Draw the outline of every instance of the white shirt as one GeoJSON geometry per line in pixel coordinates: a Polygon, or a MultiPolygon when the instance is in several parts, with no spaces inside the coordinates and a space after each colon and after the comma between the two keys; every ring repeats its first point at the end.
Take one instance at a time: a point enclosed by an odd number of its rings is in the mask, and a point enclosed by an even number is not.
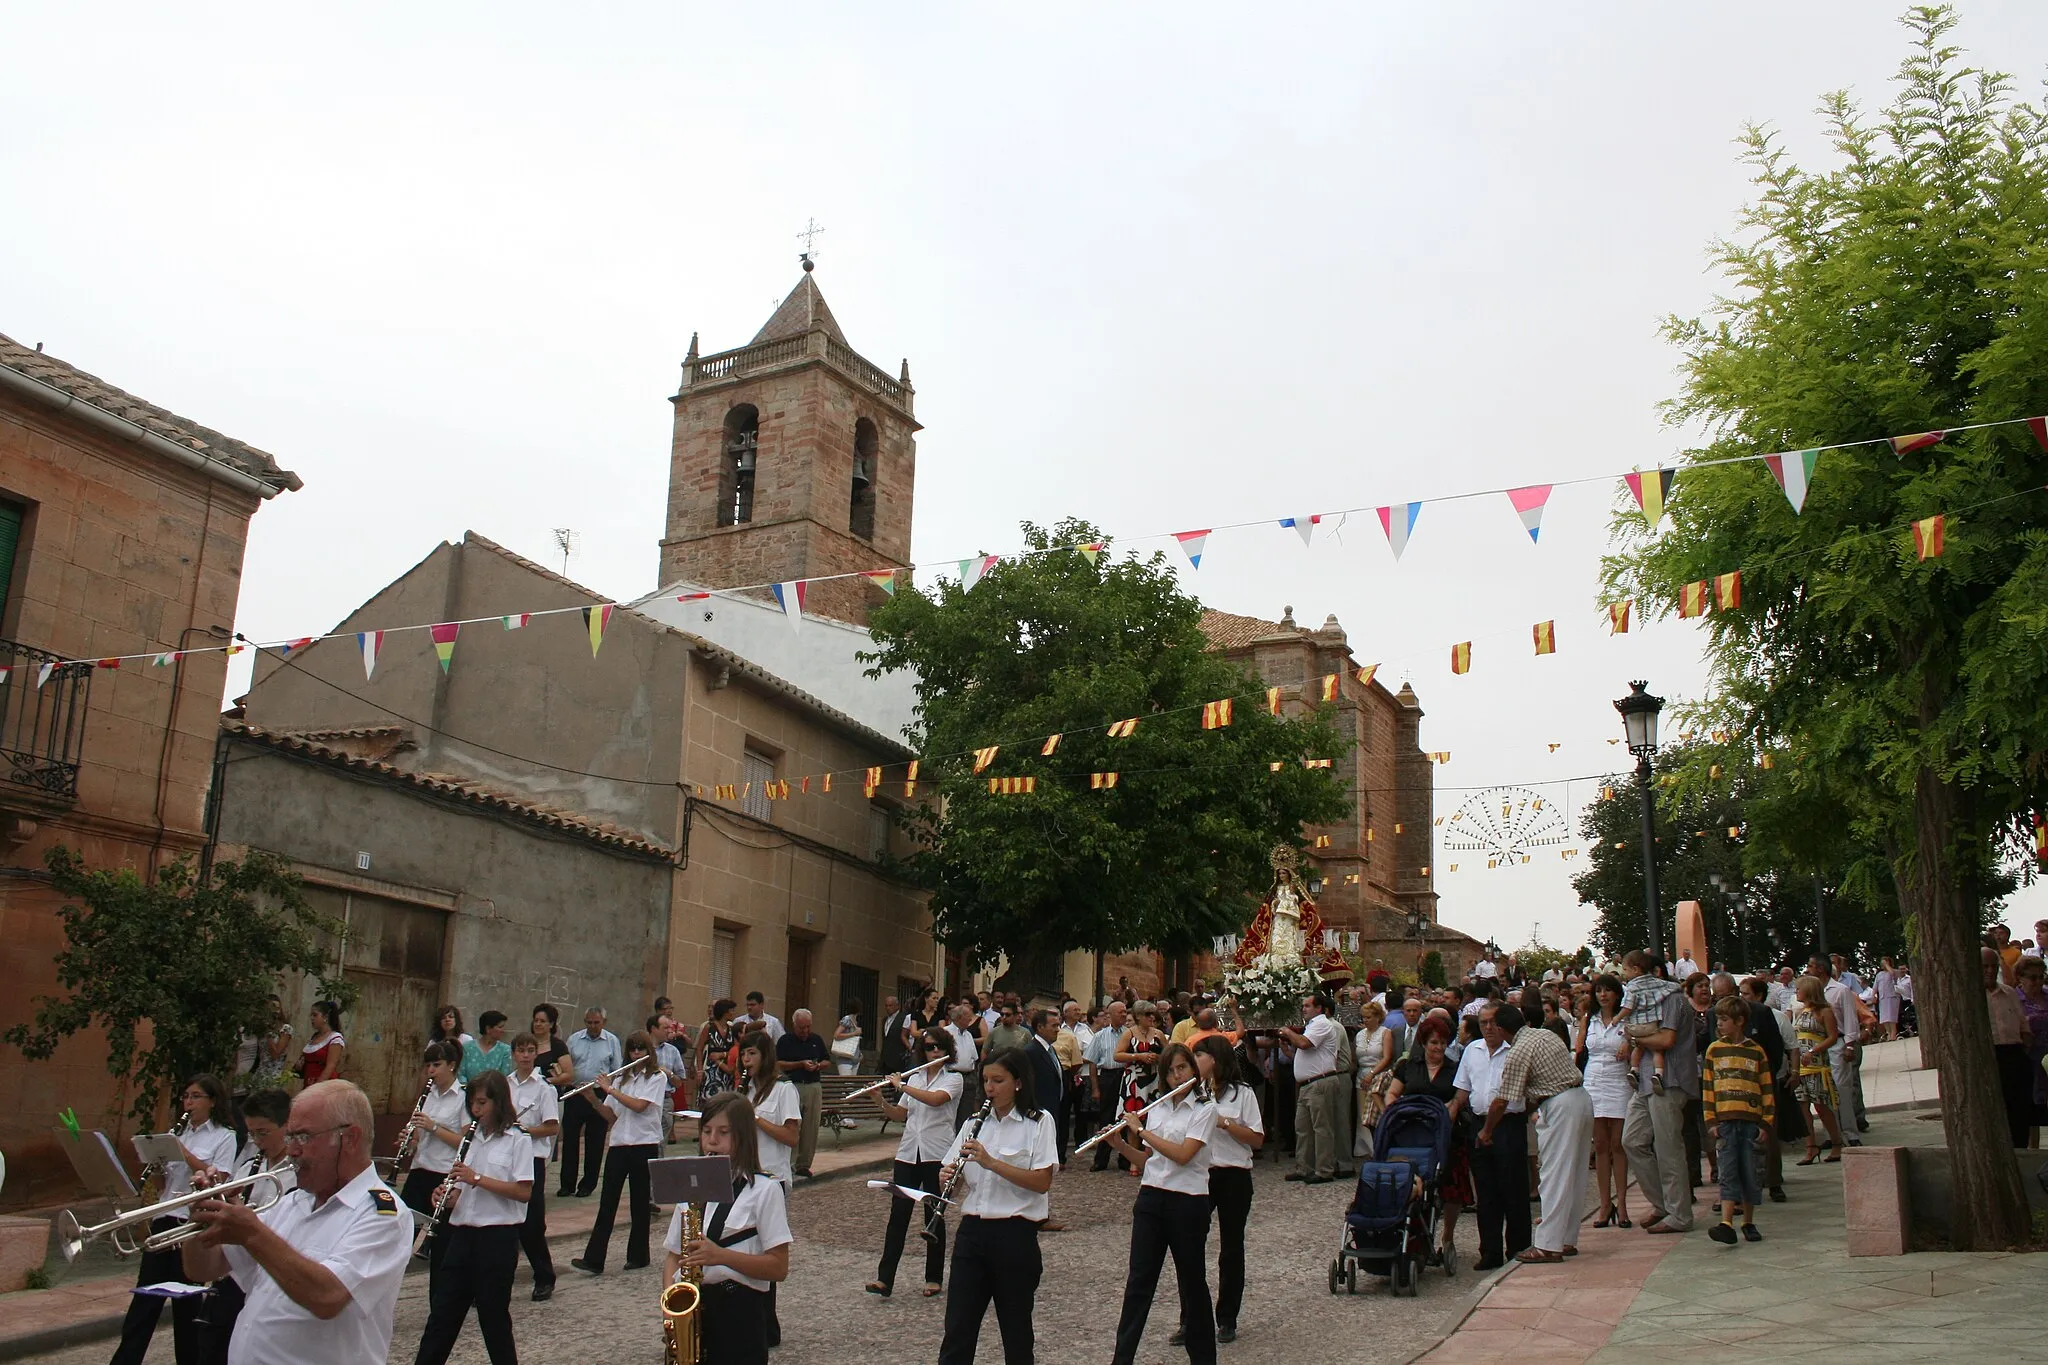
{"type": "Polygon", "coordinates": [[[1093,1038],[1093,1029],[1083,1021],[1070,1024],[1062,1024],[1062,1029],[1072,1034],[1080,1048],[1084,1059],[1088,1048],[1093,1038]]]}
{"type": "Polygon", "coordinates": [[[1840,1032],[1845,1043],[1859,1043],[1861,1036],[1861,1026],[1855,1006],[1853,993],[1841,980],[1831,980],[1824,988],[1824,1000],[1835,1009],[1840,1032]]]}
{"type": "MultiPolygon", "coordinates": [[[[761,1254],[794,1242],[786,1214],[786,1197],[783,1186],[764,1172],[751,1177],[733,1201],[720,1230],[722,1240],[752,1230],[754,1237],[733,1241],[727,1249],[744,1254],[761,1254]]],[[[743,1275],[727,1265],[704,1267],[702,1280],[706,1286],[730,1281],[764,1293],[772,1287],[769,1281],[743,1275]]],[[[679,1204],[673,1213],[664,1246],[669,1253],[679,1255],[682,1251],[682,1229],[685,1206],[679,1204]]],[[[712,1204],[704,1208],[703,1228],[707,1236],[720,1205],[712,1204]]]]}
{"type": "Polygon", "coordinates": [[[993,1007],[981,1011],[981,1015],[985,1028],[993,1028],[1000,1022],[1001,1016],[1000,1010],[993,1007]]]}
{"type": "MultiPolygon", "coordinates": [[[[756,1118],[777,1127],[792,1119],[801,1119],[801,1104],[795,1086],[787,1080],[777,1079],[766,1100],[756,1103],[756,1118]]],[[[786,1186],[792,1182],[793,1147],[757,1129],[759,1159],[763,1171],[786,1186]]]]}
{"type": "MultiPolygon", "coordinates": [[[[458,1084],[453,1084],[446,1090],[430,1088],[421,1111],[437,1125],[458,1135],[469,1121],[464,1088],[458,1084]]],[[[453,1167],[456,1148],[442,1141],[439,1135],[427,1130],[419,1135],[412,1164],[413,1169],[445,1175],[453,1167]]]]}
{"type": "Polygon", "coordinates": [[[1318,1015],[1298,1031],[1309,1041],[1310,1047],[1296,1049],[1294,1057],[1294,1073],[1297,1084],[1329,1074],[1335,1070],[1337,1051],[1337,1025],[1326,1015],[1318,1015]]]}
{"type": "Polygon", "coordinates": [[[614,1088],[618,1093],[650,1102],[645,1109],[637,1111],[623,1104],[614,1096],[605,1096],[604,1105],[618,1116],[610,1128],[607,1147],[635,1145],[659,1145],[662,1141],[663,1099],[667,1092],[667,1077],[657,1070],[653,1075],[630,1074],[616,1083],[614,1088]]]}
{"type": "MultiPolygon", "coordinates": [[[[991,1112],[974,1136],[994,1159],[1030,1171],[1056,1166],[1058,1159],[1056,1127],[1053,1115],[1043,1112],[1033,1119],[1014,1107],[1006,1118],[991,1112]]],[[[957,1210],[963,1215],[986,1219],[1019,1218],[1040,1222],[1050,1217],[1050,1194],[1028,1191],[978,1163],[962,1163],[963,1192],[958,1196],[957,1210]]],[[[974,1127],[972,1121],[962,1125],[943,1157],[944,1164],[959,1164],[961,1149],[974,1127]]]]}
{"type": "Polygon", "coordinates": [[[1682,983],[1691,976],[1698,972],[1698,965],[1688,956],[1683,956],[1671,965],[1672,978],[1682,983]]]}
{"type": "Polygon", "coordinates": [[[1497,966],[1491,961],[1483,958],[1473,967],[1472,976],[1477,979],[1487,979],[1494,978],[1497,974],[1497,966]]]}
{"type": "Polygon", "coordinates": [[[1210,1147],[1215,1131],[1216,1107],[1197,1086],[1180,1099],[1159,1105],[1146,1116],[1145,1130],[1176,1142],[1193,1139],[1204,1144],[1187,1163],[1175,1163],[1155,1149],[1144,1163],[1141,1185],[1179,1193],[1205,1195],[1209,1192],[1208,1176],[1213,1157],[1210,1147]]]}
{"type": "Polygon", "coordinates": [[[778,1017],[765,1013],[758,1019],[744,1013],[739,1017],[743,1035],[756,1031],[766,1031],[772,1041],[780,1040],[786,1029],[778,1017]]]}
{"type": "MultiPolygon", "coordinates": [[[[533,1181],[533,1141],[515,1126],[493,1136],[486,1136],[480,1128],[463,1163],[483,1177],[511,1182],[533,1181]]],[[[524,1223],[528,1209],[527,1204],[487,1191],[480,1186],[461,1185],[449,1221],[454,1226],[474,1227],[524,1223]]]]}
{"type": "MultiPolygon", "coordinates": [[[[275,1176],[281,1184],[277,1188],[280,1198],[296,1188],[296,1173],[288,1158],[282,1159],[276,1167],[272,1167],[255,1143],[251,1142],[244,1145],[237,1158],[236,1178],[240,1178],[266,1172],[275,1176]]],[[[263,1202],[272,1191],[272,1186],[263,1185],[254,1187],[257,1192],[256,1202],[263,1202]]]]}
{"type": "Polygon", "coordinates": [[[389,1355],[396,1300],[411,1255],[415,1221],[369,1166],[316,1210],[311,1194],[297,1190],[257,1216],[292,1248],[335,1274],[352,1299],[333,1319],[321,1320],[292,1300],[241,1246],[223,1246],[231,1273],[247,1296],[229,1347],[229,1365],[351,1365],[384,1361],[389,1355]]]}
{"type": "MultiPolygon", "coordinates": [[[[238,1147],[233,1129],[221,1127],[210,1119],[177,1138],[185,1149],[214,1169],[224,1172],[234,1172],[238,1147]]],[[[194,1171],[185,1161],[174,1161],[165,1164],[162,1195],[167,1198],[191,1193],[194,1171]]],[[[168,1216],[181,1219],[189,1217],[188,1208],[182,1208],[171,1212],[168,1216]]]]}
{"type": "Polygon", "coordinates": [[[958,1073],[942,1068],[934,1074],[926,1073],[913,1078],[910,1083],[914,1089],[946,1092],[949,1098],[937,1106],[899,1093],[895,1100],[906,1108],[907,1114],[895,1160],[914,1164],[942,1160],[955,1128],[954,1120],[965,1080],[958,1073]]]}
{"type": "MultiPolygon", "coordinates": [[[[1493,1051],[1482,1037],[1479,1043],[1466,1047],[1460,1060],[1453,1087],[1467,1092],[1470,1098],[1469,1110],[1482,1121],[1498,1090],[1510,1049],[1508,1042],[1493,1051]]],[[[1509,1102],[1506,1113],[1523,1113],[1525,1107],[1524,1102],[1509,1102]]]]}
{"type": "MultiPolygon", "coordinates": [[[[537,1067],[524,1082],[515,1075],[508,1078],[513,1110],[520,1127],[529,1130],[552,1121],[558,1122],[560,1116],[559,1099],[554,1086],[546,1080],[537,1067]]],[[[544,1161],[553,1158],[556,1148],[556,1139],[532,1137],[529,1131],[534,1157],[544,1161]]]]}
{"type": "Polygon", "coordinates": [[[1252,1169],[1255,1154],[1246,1143],[1224,1130],[1221,1120],[1228,1119],[1263,1135],[1262,1118],[1256,1091],[1242,1084],[1234,1086],[1212,1105],[1215,1122],[1212,1136],[1207,1144],[1211,1169],[1252,1169]]]}
{"type": "Polygon", "coordinates": [[[978,1049],[972,1032],[948,1022],[944,1027],[955,1041],[955,1054],[950,1069],[964,1074],[974,1071],[978,1056],[978,1049]]]}

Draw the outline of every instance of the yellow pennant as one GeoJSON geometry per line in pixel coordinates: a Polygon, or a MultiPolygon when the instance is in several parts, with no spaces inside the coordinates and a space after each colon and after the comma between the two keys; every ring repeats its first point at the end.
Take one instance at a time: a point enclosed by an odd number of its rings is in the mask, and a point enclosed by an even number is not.
{"type": "Polygon", "coordinates": [[[1357,668],[1356,677],[1361,686],[1370,686],[1379,665],[1375,664],[1357,668]]]}
{"type": "Polygon", "coordinates": [[[1271,715],[1277,716],[1281,715],[1281,705],[1282,689],[1278,687],[1269,687],[1266,692],[1267,709],[1271,715]]]}
{"type": "Polygon", "coordinates": [[[1535,654],[1539,656],[1555,653],[1554,620],[1535,624],[1532,628],[1535,654]]]}
{"type": "Polygon", "coordinates": [[[1611,634],[1629,633],[1632,598],[1607,605],[1611,634]]]}
{"type": "Polygon", "coordinates": [[[1324,703],[1337,701],[1340,678],[1340,674],[1332,673],[1323,676],[1321,686],[1321,699],[1324,703]]]}

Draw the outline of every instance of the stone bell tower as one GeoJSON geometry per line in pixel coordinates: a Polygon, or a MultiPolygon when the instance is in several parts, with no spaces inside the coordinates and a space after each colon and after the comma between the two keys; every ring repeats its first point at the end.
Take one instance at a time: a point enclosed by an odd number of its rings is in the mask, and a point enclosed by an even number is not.
{"type": "Polygon", "coordinates": [[[895,379],[852,349],[820,292],[807,254],[796,286],[749,344],[703,356],[693,335],[675,404],[666,531],[660,547],[660,581],[732,589],[807,578],[806,612],[863,625],[884,593],[858,574],[908,566],[915,473],[914,395],[906,359],[895,379]]]}

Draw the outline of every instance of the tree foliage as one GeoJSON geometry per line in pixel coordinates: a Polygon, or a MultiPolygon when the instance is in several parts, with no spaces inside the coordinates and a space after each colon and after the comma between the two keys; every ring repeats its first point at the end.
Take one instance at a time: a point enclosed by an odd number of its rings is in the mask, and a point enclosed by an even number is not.
{"type": "MultiPolygon", "coordinates": [[[[59,845],[45,855],[53,886],[68,902],[59,911],[68,943],[55,960],[57,978],[68,997],[38,997],[34,1022],[11,1027],[4,1037],[32,1060],[48,1059],[62,1041],[95,1025],[106,1034],[109,1073],[133,1081],[133,1117],[150,1123],[161,1099],[199,1071],[226,1074],[244,1031],[261,1033],[272,1021],[267,999],[282,972],[320,973],[323,937],[337,934],[341,926],[314,913],[301,893],[299,879],[275,856],[253,852],[244,862],[217,862],[204,882],[186,860],[170,864],[150,883],[132,869],[90,869],[74,850],[59,845]]],[[[322,979],[323,992],[338,1000],[343,983],[322,979]]]]}
{"type": "Polygon", "coordinates": [[[1278,842],[1301,846],[1303,823],[1338,819],[1350,802],[1326,769],[1305,769],[1302,758],[1338,758],[1347,747],[1319,714],[1283,719],[1248,701],[1263,685],[1209,650],[1199,625],[1201,605],[1180,591],[1162,556],[1088,556],[1049,548],[1105,539],[1095,527],[1069,519],[1050,531],[1025,523],[1031,555],[1001,561],[970,592],[949,581],[929,593],[903,590],[872,616],[874,672],[909,667],[920,675],[915,747],[926,756],[919,777],[936,795],[916,820],[922,839],[906,870],[930,892],[935,932],[949,946],[986,960],[999,953],[1193,949],[1245,925],[1271,877],[1267,858],[1278,842]],[[1202,704],[1227,696],[1239,699],[1229,727],[1202,730],[1202,704]],[[1032,795],[994,795],[987,790],[993,776],[1036,776],[1032,795]],[[974,749],[1001,746],[985,774],[972,773],[974,749]],[[1107,738],[1107,725],[1131,717],[1141,722],[1130,738],[1107,738]],[[1096,772],[1118,772],[1115,788],[1090,788],[1096,772]],[[1040,754],[1043,735],[1064,734],[1053,755],[1040,754]]]}
{"type": "Polygon", "coordinates": [[[2048,690],[2048,457],[2024,427],[1958,428],[2048,413],[2048,169],[2041,112],[2010,97],[2008,78],[1971,68],[1946,40],[1955,20],[1946,7],[1909,10],[1914,39],[1891,104],[1872,119],[1840,92],[1822,102],[1838,164],[1821,172],[1799,168],[1767,130],[1750,128],[1745,149],[1761,195],[1716,255],[1731,288],[1711,319],[1666,324],[1683,357],[1683,384],[1668,416],[1706,428],[1712,440],[1678,476],[1670,531],[1655,538],[1618,516],[1630,543],[1606,565],[1609,592],[1636,597],[1645,614],[1669,609],[1682,584],[1740,568],[1742,608],[1710,618],[1707,650],[1718,698],[1753,740],[1792,752],[1808,782],[1830,786],[1856,838],[1883,851],[1923,954],[1914,978],[1940,1068],[1947,1141],[1956,1158],[1960,1245],[2008,1245],[2026,1237],[2025,1206],[2005,1134],[1975,956],[1988,870],[2012,861],[2042,800],[2048,690]],[[1822,453],[1802,515],[1796,515],[1760,461],[1701,467],[1698,461],[1926,432],[1954,433],[1928,448],[1898,454],[1882,443],[1822,453]],[[1947,514],[1945,554],[1917,560],[1907,523],[1947,514]]]}

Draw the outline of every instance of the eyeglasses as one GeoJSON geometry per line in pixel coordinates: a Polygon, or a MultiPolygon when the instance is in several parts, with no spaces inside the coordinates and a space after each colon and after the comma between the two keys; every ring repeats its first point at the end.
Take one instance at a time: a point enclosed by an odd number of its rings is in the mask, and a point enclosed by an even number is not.
{"type": "Polygon", "coordinates": [[[194,1089],[185,1092],[181,1097],[182,1101],[189,1102],[204,1100],[208,1100],[212,1097],[203,1090],[194,1089]]]}
{"type": "Polygon", "coordinates": [[[325,1129],[310,1132],[288,1131],[283,1135],[284,1145],[288,1148],[303,1148],[312,1142],[315,1138],[343,1131],[356,1126],[352,1124],[344,1123],[325,1129]]]}

